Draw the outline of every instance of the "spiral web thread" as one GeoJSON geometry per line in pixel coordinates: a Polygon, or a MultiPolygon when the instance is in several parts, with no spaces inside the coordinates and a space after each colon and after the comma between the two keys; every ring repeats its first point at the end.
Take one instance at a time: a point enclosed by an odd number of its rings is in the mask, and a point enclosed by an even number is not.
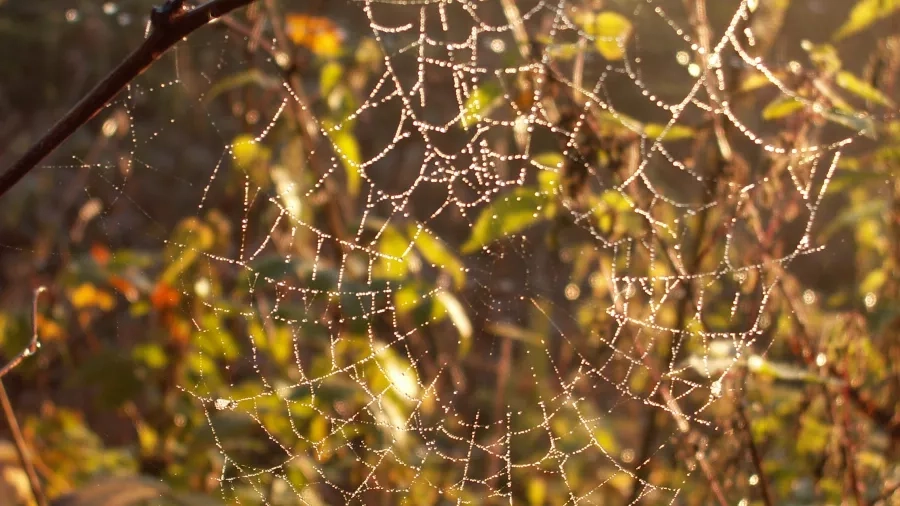
{"type": "MultiPolygon", "coordinates": [[[[299,191],[286,181],[276,191],[262,190],[249,174],[244,179],[240,245],[231,257],[197,251],[209,268],[242,273],[248,280],[245,295],[255,314],[204,301],[208,311],[257,321],[269,339],[288,340],[295,367],[277,374],[258,350],[257,334],[247,335],[249,353],[227,364],[206,345],[208,367],[221,367],[241,382],[210,383],[204,376],[182,389],[202,405],[218,450],[221,489],[248,502],[279,503],[273,490],[306,504],[475,504],[527,502],[538,479],[553,504],[604,504],[605,500],[672,504],[680,494],[679,483],[654,483],[641,469],[692,433],[717,430],[707,412],[724,393],[723,378],[760,342],[769,323],[765,305],[778,275],[792,260],[818,250],[809,235],[841,150],[862,132],[812,146],[785,148],[758,132],[759,118],[742,117],[728,101],[730,66],[754,69],[786,96],[817,110],[755,56],[747,20],[758,2],[742,0],[717,39],[701,40],[668,10],[686,18],[681,2],[634,1],[635,43],[611,39],[625,54],[618,62],[586,50],[584,59],[560,57],[567,47],[591,48],[596,41],[575,18],[588,9],[569,0],[523,2],[459,0],[363,1],[347,5],[363,14],[384,56],[382,74],[373,80],[366,100],[337,126],[320,122],[288,82],[282,83],[284,101],[248,144],[266,145],[290,108],[307,111],[321,139],[334,141],[346,124],[366,122],[392,134],[354,169],[362,180],[356,233],[340,238],[298,211],[328,188],[347,184],[338,142],[331,153],[312,152],[326,167],[311,186],[299,191]],[[525,189],[536,191],[535,216],[550,202],[583,234],[596,257],[588,284],[571,283],[570,272],[547,272],[543,235],[532,228],[486,244],[460,264],[426,265],[415,245],[453,222],[475,231],[481,210],[491,203],[523,199],[525,189]],[[740,150],[762,160],[787,160],[783,175],[747,171],[746,180],[714,194],[720,174],[698,171],[679,144],[663,138],[700,117],[732,132],[721,151],[740,150]],[[731,248],[749,237],[744,205],[761,197],[777,178],[802,206],[802,232],[781,257],[735,255],[731,248]],[[658,91],[642,77],[641,20],[654,19],[681,40],[676,51],[703,65],[680,67],[683,92],[658,91]],[[619,213],[640,232],[614,236],[597,221],[599,204],[568,195],[563,184],[535,185],[541,173],[567,182],[567,163],[585,170],[585,185],[622,198],[619,213]],[[630,128],[641,141],[618,172],[605,171],[581,150],[599,118],[630,128]],[[637,416],[648,411],[663,411],[675,421],[673,435],[641,461],[635,460],[636,433],[610,428],[612,418],[637,416]],[[692,220],[716,210],[717,264],[691,265],[692,220]],[[417,263],[422,277],[433,277],[435,286],[411,301],[398,296],[412,280],[378,278],[392,265],[417,263]],[[606,293],[606,305],[594,310],[608,325],[585,334],[572,310],[582,290],[606,293]],[[403,305],[447,300],[450,292],[468,318],[413,320],[403,305]],[[254,459],[232,444],[249,424],[268,459],[254,459]],[[622,112],[637,103],[663,127],[652,136],[622,112]],[[406,231],[406,250],[388,253],[378,246],[393,227],[406,231]],[[502,90],[489,109],[473,113],[473,96],[490,86],[502,90]],[[703,324],[703,316],[724,303],[731,319],[715,331],[703,324]],[[484,380],[510,392],[487,400],[470,397],[484,380]],[[394,165],[418,156],[418,171],[398,184],[394,165]],[[274,258],[290,267],[287,274],[264,273],[259,261],[274,258]],[[575,114],[565,123],[547,104],[571,103],[575,114]],[[664,308],[681,306],[686,316],[680,323],[662,316],[664,308]],[[547,166],[537,154],[561,150],[563,162],[547,166]],[[516,338],[501,334],[513,326],[540,326],[516,338]],[[315,259],[304,271],[293,263],[303,250],[315,259]],[[526,97],[516,94],[522,78],[528,82],[526,97]],[[466,289],[453,284],[457,275],[466,277],[466,289]],[[722,364],[722,344],[731,350],[722,364]],[[611,429],[619,441],[602,438],[611,429]]],[[[202,190],[191,188],[200,200],[196,215],[205,215],[240,146],[228,143],[202,190]]],[[[154,169],[137,158],[157,135],[134,141],[130,170],[154,169]]],[[[133,103],[140,94],[178,88],[179,78],[151,89],[135,88],[118,105],[133,103]]],[[[219,332],[194,319],[197,334],[215,344],[219,332]]],[[[127,186],[109,177],[118,198],[130,198],[127,186]]]]}

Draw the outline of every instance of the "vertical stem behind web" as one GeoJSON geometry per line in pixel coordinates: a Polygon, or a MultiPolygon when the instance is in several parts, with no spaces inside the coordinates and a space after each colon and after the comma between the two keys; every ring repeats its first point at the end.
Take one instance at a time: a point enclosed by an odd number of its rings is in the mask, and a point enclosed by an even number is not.
{"type": "Polygon", "coordinates": [[[0,404],[5,416],[19,457],[24,471],[28,478],[32,494],[36,503],[40,506],[47,506],[47,500],[34,467],[26,441],[25,441],[6,390],[0,379],[0,404]]]}

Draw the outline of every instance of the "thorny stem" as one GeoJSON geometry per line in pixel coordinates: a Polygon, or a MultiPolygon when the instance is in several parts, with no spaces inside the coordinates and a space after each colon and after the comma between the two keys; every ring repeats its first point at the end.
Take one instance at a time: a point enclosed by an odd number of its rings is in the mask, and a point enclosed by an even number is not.
{"type": "Polygon", "coordinates": [[[96,115],[122,90],[134,79],[141,74],[173,46],[199,28],[236,9],[252,3],[257,0],[211,0],[195,8],[187,10],[168,8],[154,9],[151,30],[144,42],[129,55],[52,127],[15,162],[0,175],[0,197],[6,193],[79,128],[96,115]]]}

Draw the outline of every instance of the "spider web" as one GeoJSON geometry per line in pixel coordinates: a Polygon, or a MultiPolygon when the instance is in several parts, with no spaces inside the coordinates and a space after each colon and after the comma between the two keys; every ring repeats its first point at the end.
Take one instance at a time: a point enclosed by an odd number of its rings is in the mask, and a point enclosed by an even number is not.
{"type": "MultiPolygon", "coordinates": [[[[202,374],[181,388],[203,409],[216,450],[217,479],[226,498],[244,503],[362,504],[534,504],[675,503],[685,482],[703,469],[703,440],[718,429],[712,410],[729,389],[728,373],[768,347],[766,303],[780,273],[795,259],[818,250],[809,237],[841,150],[860,134],[822,136],[819,145],[793,146],[765,133],[765,120],[732,103],[738,69],[753,71],[804,107],[821,112],[756,58],[750,16],[759,6],[752,0],[734,1],[717,34],[695,33],[681,2],[649,1],[622,3],[635,28],[630,37],[605,37],[584,28],[589,7],[573,1],[363,0],[345,6],[365,18],[384,60],[363,96],[341,123],[325,121],[294,81],[277,82],[270,91],[277,105],[242,142],[232,142],[235,126],[213,114],[216,78],[249,62],[229,60],[225,51],[236,35],[211,35],[223,49],[206,83],[186,83],[180,74],[149,88],[137,83],[113,109],[104,129],[131,123],[131,156],[115,165],[91,164],[107,188],[95,197],[145,212],[135,190],[173,160],[142,159],[169,130],[139,131],[142,96],[187,93],[214,132],[197,145],[222,147],[218,164],[194,166],[189,152],[176,156],[182,167],[162,194],[143,198],[195,202],[194,215],[209,216],[219,208],[242,218],[230,248],[197,247],[202,226],[172,238],[166,216],[149,216],[173,261],[194,254],[209,272],[230,273],[232,297],[225,301],[196,295],[210,286],[176,281],[176,287],[199,306],[191,311],[202,374]],[[771,199],[773,190],[800,204],[787,249],[774,254],[756,242],[756,229],[777,217],[751,215],[746,204],[771,199]],[[239,161],[262,150],[293,150],[290,164],[273,168],[266,183],[239,161]],[[647,414],[671,420],[644,451],[639,451],[640,423],[614,424],[615,420],[646,420],[647,414]],[[651,461],[686,454],[681,478],[648,476],[651,461]],[[703,160],[678,136],[712,123],[703,160]],[[208,322],[246,321],[239,350],[229,349],[222,329],[208,322]],[[370,148],[359,163],[345,152],[345,131],[354,129],[370,148]],[[275,139],[293,116],[306,134],[300,146],[275,139]],[[649,65],[663,65],[672,78],[658,82],[643,75],[649,65]],[[591,48],[603,46],[623,55],[612,59],[591,48]],[[289,370],[279,368],[272,352],[288,358],[289,370]],[[297,185],[291,172],[304,172],[310,184],[297,185]],[[358,196],[342,198],[350,184],[358,184],[358,196]],[[463,247],[470,255],[435,254],[463,247]],[[648,49],[660,38],[668,49],[648,49]],[[253,449],[236,445],[251,438],[253,449]]],[[[110,212],[103,219],[105,230],[124,225],[110,212]]]]}

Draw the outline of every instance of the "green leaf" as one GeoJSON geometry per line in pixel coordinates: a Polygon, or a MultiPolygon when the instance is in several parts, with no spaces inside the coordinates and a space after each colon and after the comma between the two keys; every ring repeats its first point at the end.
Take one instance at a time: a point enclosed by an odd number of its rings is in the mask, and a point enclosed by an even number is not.
{"type": "Polygon", "coordinates": [[[539,187],[542,192],[548,195],[552,195],[558,192],[562,176],[561,173],[565,160],[562,154],[554,152],[548,152],[532,157],[532,162],[542,169],[537,174],[539,187]]]}
{"type": "Polygon", "coordinates": [[[600,54],[609,61],[621,60],[624,56],[624,46],[633,31],[632,23],[622,15],[611,11],[604,11],[595,16],[589,15],[582,17],[582,25],[587,33],[595,38],[595,46],[600,54]]]}
{"type": "Polygon", "coordinates": [[[462,305],[454,295],[446,291],[441,290],[436,297],[437,307],[446,312],[458,332],[460,337],[459,344],[459,351],[460,357],[465,356],[471,348],[473,329],[472,324],[462,305]]]}
{"type": "Polygon", "coordinates": [[[415,246],[425,259],[436,267],[449,274],[453,280],[457,290],[464,286],[466,278],[464,265],[444,243],[425,228],[410,224],[407,230],[408,237],[415,237],[415,246]]]}
{"type": "Polygon", "coordinates": [[[563,155],[557,152],[546,152],[531,157],[532,161],[545,170],[562,169],[565,162],[563,155]]]}
{"type": "Polygon", "coordinates": [[[132,351],[132,358],[136,361],[142,363],[151,369],[158,370],[162,369],[168,362],[168,357],[160,344],[156,343],[146,343],[135,346],[132,351]]]}
{"type": "MultiPolygon", "coordinates": [[[[676,124],[670,126],[661,140],[666,141],[673,141],[693,138],[696,135],[694,129],[686,126],[676,124]]],[[[644,134],[651,139],[657,139],[662,135],[666,127],[666,125],[651,123],[644,126],[644,134]]]]}
{"type": "Polygon", "coordinates": [[[547,53],[556,61],[564,61],[573,59],[579,52],[584,50],[583,47],[576,43],[555,44],[551,43],[546,48],[547,53]]]}
{"type": "Polygon", "coordinates": [[[383,62],[384,56],[380,46],[376,40],[370,37],[364,37],[358,44],[354,55],[355,59],[360,65],[368,67],[374,67],[383,62]]]}
{"type": "Polygon", "coordinates": [[[322,67],[320,78],[320,94],[324,97],[330,94],[339,82],[343,74],[343,68],[338,62],[330,61],[322,67]]]}
{"type": "Polygon", "coordinates": [[[855,169],[838,169],[828,185],[826,194],[839,194],[847,190],[874,183],[883,184],[888,177],[886,174],[855,169]]]}
{"type": "Polygon", "coordinates": [[[804,108],[804,104],[800,101],[790,96],[782,96],[769,103],[762,111],[762,117],[766,120],[773,120],[783,118],[792,114],[804,108]]]}
{"type": "Polygon", "coordinates": [[[282,205],[293,225],[300,225],[303,221],[303,215],[304,207],[299,184],[292,177],[288,170],[278,164],[272,168],[270,175],[275,186],[282,205]]]}
{"type": "Polygon", "coordinates": [[[345,168],[348,188],[348,193],[353,196],[357,195],[360,189],[362,178],[360,174],[360,165],[362,162],[359,145],[349,126],[345,126],[339,129],[331,128],[328,134],[342,161],[345,168]]]}
{"type": "Polygon", "coordinates": [[[503,93],[501,87],[497,84],[493,82],[481,85],[474,88],[464,104],[461,122],[462,128],[467,129],[479,121],[497,106],[503,93]]]}
{"type": "Polygon", "coordinates": [[[847,128],[872,139],[877,141],[877,128],[874,121],[870,116],[863,114],[851,112],[846,112],[835,108],[831,108],[820,112],[821,115],[833,123],[839,124],[847,128]]]}
{"type": "Polygon", "coordinates": [[[888,202],[883,199],[875,199],[849,208],[840,213],[836,218],[832,220],[822,233],[823,240],[826,239],[843,227],[855,225],[864,219],[881,216],[888,211],[889,207],[888,202]]]}
{"type": "Polygon", "coordinates": [[[801,429],[797,439],[797,451],[803,455],[808,455],[821,454],[825,449],[828,443],[831,431],[829,426],[819,421],[812,416],[807,414],[802,417],[801,422],[801,429]]]}
{"type": "Polygon", "coordinates": [[[280,89],[282,85],[281,81],[264,73],[258,69],[251,69],[219,80],[206,94],[203,98],[204,103],[210,103],[219,95],[230,90],[252,84],[256,84],[264,89],[271,90],[280,89]]]}
{"type": "Polygon", "coordinates": [[[882,268],[869,272],[860,284],[858,291],[861,295],[865,295],[871,292],[877,293],[888,279],[887,273],[882,268]]]}
{"type": "Polygon", "coordinates": [[[502,238],[522,231],[547,217],[547,210],[550,202],[546,194],[533,187],[521,187],[508,194],[499,197],[482,210],[472,229],[472,233],[469,239],[460,250],[464,253],[471,253],[502,238]]]}
{"type": "Polygon", "coordinates": [[[228,328],[218,312],[214,311],[209,311],[198,320],[199,328],[195,334],[192,342],[196,343],[197,349],[219,360],[223,359],[228,361],[236,359],[240,356],[241,350],[235,339],[233,334],[227,330],[228,328]]]}
{"type": "MultiPolygon", "coordinates": [[[[561,178],[561,174],[557,172],[549,170],[543,170],[538,173],[538,180],[540,191],[547,195],[551,195],[556,194],[560,186],[561,178]]],[[[554,214],[550,208],[548,208],[549,214],[554,214]]]]}
{"type": "Polygon", "coordinates": [[[271,151],[266,147],[260,144],[252,135],[247,134],[243,134],[234,138],[230,146],[230,150],[237,167],[243,170],[247,170],[258,164],[267,162],[271,157],[271,151]]]}
{"type": "Polygon", "coordinates": [[[382,231],[378,241],[377,249],[380,256],[373,267],[373,276],[380,278],[398,280],[404,279],[409,274],[409,267],[405,256],[409,254],[410,241],[395,227],[391,225],[386,225],[382,231]]]}
{"type": "Polygon", "coordinates": [[[833,40],[838,41],[865,29],[878,20],[888,17],[900,8],[900,0],[860,0],[853,8],[847,20],[832,37],[833,40]]]}
{"type": "MultiPolygon", "coordinates": [[[[747,92],[762,88],[768,86],[775,84],[764,74],[758,71],[753,71],[748,74],[741,84],[740,91],[747,92]]],[[[776,72],[776,77],[779,77],[779,73],[776,72]]]]}
{"type": "Polygon", "coordinates": [[[195,217],[191,217],[181,222],[176,229],[168,243],[169,258],[174,258],[166,267],[159,280],[169,285],[174,285],[178,276],[191,266],[202,253],[207,251],[213,246],[215,239],[215,234],[209,226],[195,217]]]}
{"type": "Polygon", "coordinates": [[[591,203],[592,211],[597,222],[598,226],[603,233],[610,233],[616,217],[630,211],[633,207],[632,203],[625,196],[619,192],[614,190],[607,190],[598,197],[591,198],[591,203]]]}
{"type": "Polygon", "coordinates": [[[841,68],[842,62],[835,47],[830,44],[814,44],[808,40],[801,41],[801,47],[806,50],[812,62],[816,64],[817,68],[826,75],[832,75],[841,68]]]}
{"type": "Polygon", "coordinates": [[[848,71],[840,71],[836,76],[836,84],[842,88],[868,101],[877,103],[887,107],[894,107],[894,103],[880,91],[848,71]]]}

